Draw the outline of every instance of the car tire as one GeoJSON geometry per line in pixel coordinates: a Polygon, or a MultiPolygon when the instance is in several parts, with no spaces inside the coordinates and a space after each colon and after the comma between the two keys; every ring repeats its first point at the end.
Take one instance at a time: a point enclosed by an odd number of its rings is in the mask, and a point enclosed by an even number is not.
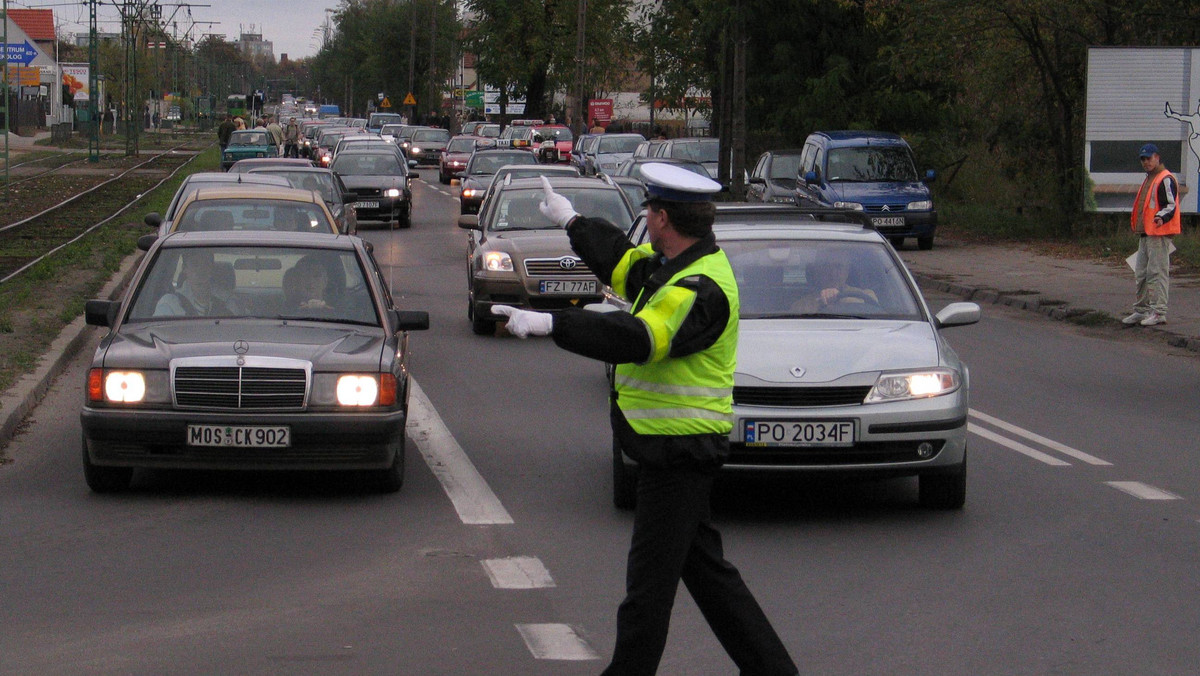
{"type": "Polygon", "coordinates": [[[929,509],[946,510],[955,510],[963,508],[965,503],[967,464],[965,449],[962,463],[953,471],[948,473],[926,474],[920,476],[918,480],[919,502],[921,506],[929,509]]]}
{"type": "Polygon", "coordinates": [[[613,443],[613,502],[615,507],[622,510],[630,510],[636,508],[638,475],[636,468],[629,468],[624,464],[622,448],[614,436],[613,443]]]}
{"type": "Polygon", "coordinates": [[[90,490],[97,493],[111,493],[124,491],[128,489],[132,480],[133,468],[127,467],[115,467],[99,466],[92,463],[88,453],[89,443],[85,435],[81,439],[83,468],[85,480],[90,490]]]}
{"type": "Polygon", "coordinates": [[[450,177],[444,174],[439,174],[439,180],[441,184],[446,185],[450,185],[451,181],[450,177]]]}
{"type": "Polygon", "coordinates": [[[397,222],[397,227],[403,229],[407,229],[411,227],[411,205],[407,205],[400,215],[397,222]]]}
{"type": "Polygon", "coordinates": [[[934,241],[933,235],[926,237],[920,237],[917,239],[918,247],[921,250],[925,251],[933,249],[934,241]]]}
{"type": "Polygon", "coordinates": [[[402,430],[397,441],[391,444],[396,451],[392,465],[388,468],[379,472],[376,478],[376,484],[381,493],[396,493],[402,488],[405,476],[406,437],[402,430]]]}
{"type": "Polygon", "coordinates": [[[471,318],[472,324],[472,330],[475,335],[494,335],[496,330],[496,321],[482,318],[480,317],[480,313],[475,312],[471,318]]]}

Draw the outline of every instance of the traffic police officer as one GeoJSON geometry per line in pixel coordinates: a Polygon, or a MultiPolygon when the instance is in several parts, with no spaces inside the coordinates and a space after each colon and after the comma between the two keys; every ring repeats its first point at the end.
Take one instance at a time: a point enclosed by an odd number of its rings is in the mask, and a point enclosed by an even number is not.
{"type": "Polygon", "coordinates": [[[639,463],[636,510],[627,570],[626,596],[618,611],[616,646],[606,676],[654,675],[664,650],[676,590],[681,579],[742,675],[796,675],[795,664],[735,567],[724,560],[720,535],[711,522],[710,495],[716,472],[728,454],[728,436],[732,427],[732,391],[738,331],[738,289],[730,265],[710,230],[716,213],[711,196],[721,189],[717,183],[674,165],[654,163],[642,167],[649,197],[646,203],[649,244],[634,248],[622,230],[603,220],[578,215],[567,198],[555,193],[545,177],[542,213],[567,230],[573,249],[602,281],[632,303],[631,310],[603,313],[572,309],[551,314],[498,306],[493,310],[508,317],[507,330],[519,337],[548,334],[563,349],[617,365],[610,409],[614,436],[626,453],[639,463]]]}

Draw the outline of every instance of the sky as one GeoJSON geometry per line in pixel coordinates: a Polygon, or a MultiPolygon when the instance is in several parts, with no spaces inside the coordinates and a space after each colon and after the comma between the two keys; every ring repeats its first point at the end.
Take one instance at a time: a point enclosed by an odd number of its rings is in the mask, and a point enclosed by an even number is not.
{"type": "MultiPolygon", "coordinates": [[[[229,40],[236,40],[240,32],[261,33],[264,40],[272,42],[276,59],[286,53],[291,60],[314,56],[320,47],[322,38],[321,29],[327,17],[326,9],[337,9],[339,0],[194,0],[159,0],[164,21],[173,16],[180,37],[190,28],[190,36],[195,40],[208,33],[224,34],[229,40]]],[[[48,8],[54,10],[56,26],[60,36],[69,33],[86,33],[88,29],[88,6],[86,0],[7,0],[10,8],[48,8]]],[[[116,7],[125,0],[100,0],[97,29],[101,32],[118,32],[120,28],[120,15],[116,7]]]]}

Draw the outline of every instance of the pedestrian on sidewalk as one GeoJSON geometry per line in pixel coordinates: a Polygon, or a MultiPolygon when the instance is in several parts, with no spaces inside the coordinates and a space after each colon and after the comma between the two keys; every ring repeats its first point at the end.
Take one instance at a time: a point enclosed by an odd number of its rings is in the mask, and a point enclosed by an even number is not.
{"type": "Polygon", "coordinates": [[[224,120],[219,126],[217,132],[219,143],[222,153],[228,145],[232,132],[237,128],[233,120],[233,116],[227,114],[224,120]]]}
{"type": "Polygon", "coordinates": [[[1132,313],[1121,321],[1126,325],[1152,326],[1166,322],[1169,280],[1169,259],[1173,236],[1181,232],[1181,219],[1177,201],[1178,189],[1176,178],[1164,167],[1156,144],[1148,143],[1141,147],[1139,155],[1142,167],[1148,173],[1137,194],[1131,217],[1131,227],[1139,236],[1139,244],[1134,266],[1135,277],[1137,284],[1137,296],[1132,313]]]}
{"type": "Polygon", "coordinates": [[[623,450],[639,463],[633,533],[627,561],[626,595],[617,612],[617,638],[612,660],[601,676],[652,676],[657,670],[665,647],[674,600],[681,580],[742,675],[795,676],[798,668],[735,566],[725,560],[720,534],[712,522],[710,500],[714,478],[726,457],[733,420],[731,407],[738,329],[738,287],[728,260],[712,232],[718,183],[673,165],[651,163],[642,168],[650,199],[645,202],[650,243],[634,248],[622,230],[602,219],[578,214],[567,197],[557,194],[544,176],[541,214],[567,231],[573,249],[595,274],[633,304],[631,310],[602,313],[573,308],[551,314],[493,305],[494,312],[508,316],[507,330],[515,336],[551,336],[559,348],[617,365],[609,407],[613,433],[623,450]]]}

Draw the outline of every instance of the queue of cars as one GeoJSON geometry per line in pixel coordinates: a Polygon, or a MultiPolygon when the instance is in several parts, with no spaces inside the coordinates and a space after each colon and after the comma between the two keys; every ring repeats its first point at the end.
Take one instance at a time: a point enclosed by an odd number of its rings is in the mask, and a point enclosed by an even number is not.
{"type": "MultiPolygon", "coordinates": [[[[408,382],[408,331],[427,328],[428,314],[397,307],[367,244],[355,237],[358,219],[411,224],[413,165],[437,166],[441,183],[460,182],[460,228],[466,231],[467,316],[474,334],[492,336],[503,318],[491,312],[497,303],[537,310],[620,304],[571,249],[564,230],[541,215],[542,176],[581,213],[604,218],[626,231],[633,246],[646,243],[641,168],[651,162],[671,163],[708,176],[718,145],[711,139],[647,140],[636,134],[586,134],[561,147],[555,125],[523,125],[496,138],[480,123],[463,136],[416,125],[386,125],[382,136],[366,134],[358,125],[328,120],[304,128],[316,164],[259,154],[224,165],[228,174],[194,174],[183,183],[163,216],[146,216],[157,232],[138,243],[148,252],[122,301],[88,303],[87,321],[110,329],[92,359],[83,414],[83,473],[93,491],[128,488],[135,468],[315,469],[360,471],[382,490],[395,491],[403,484],[408,382]]],[[[739,285],[739,358],[733,395],[735,421],[726,471],[839,476],[918,476],[918,501],[928,508],[957,509],[966,501],[968,370],[941,335],[941,329],[978,322],[981,310],[973,303],[954,303],[934,314],[894,249],[908,235],[929,249],[936,217],[926,185],[935,175],[918,180],[910,148],[897,136],[868,132],[815,133],[801,149],[770,151],[758,158],[749,177],[750,201],[767,204],[720,204],[714,231],[732,266],[739,285]]],[[[614,441],[612,456],[613,503],[627,509],[636,500],[637,466],[614,441]]]]}

